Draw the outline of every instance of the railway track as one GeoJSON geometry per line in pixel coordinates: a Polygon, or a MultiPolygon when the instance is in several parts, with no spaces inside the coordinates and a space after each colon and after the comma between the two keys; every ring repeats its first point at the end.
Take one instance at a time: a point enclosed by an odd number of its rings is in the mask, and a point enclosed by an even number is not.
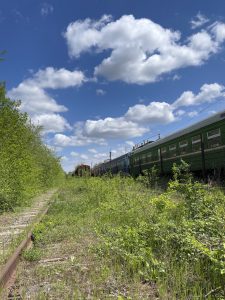
{"type": "MultiPolygon", "coordinates": [[[[52,197],[56,192],[56,190],[51,190],[46,193],[36,198],[32,207],[26,209],[22,212],[17,214],[14,213],[10,214],[5,214],[0,217],[0,289],[1,299],[11,299],[9,290],[10,286],[12,286],[15,280],[16,270],[22,251],[27,248],[31,245],[33,239],[32,232],[34,225],[39,222],[47,212],[49,207],[49,203],[52,197]]],[[[11,298],[14,299],[23,299],[18,296],[17,298],[11,298]]]]}

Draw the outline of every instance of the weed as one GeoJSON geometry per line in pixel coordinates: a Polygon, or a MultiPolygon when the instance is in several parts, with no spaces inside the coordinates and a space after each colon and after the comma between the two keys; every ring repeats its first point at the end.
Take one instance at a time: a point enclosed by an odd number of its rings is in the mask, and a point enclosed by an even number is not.
{"type": "Polygon", "coordinates": [[[52,290],[48,295],[56,299],[62,294],[59,290],[63,288],[66,292],[65,298],[71,295],[78,299],[144,299],[177,299],[181,300],[192,299],[225,299],[224,285],[225,274],[225,229],[224,225],[225,205],[225,195],[218,189],[209,189],[204,185],[193,181],[186,170],[186,166],[180,171],[176,165],[174,180],[170,182],[168,190],[159,195],[159,191],[145,187],[133,179],[119,176],[105,176],[101,178],[81,178],[69,179],[59,194],[58,198],[53,204],[43,222],[37,226],[35,233],[37,237],[36,248],[41,249],[52,246],[54,250],[42,250],[42,255],[46,257],[65,256],[71,258],[65,263],[46,268],[38,267],[34,273],[34,277],[49,284],[52,290]]]}
{"type": "Polygon", "coordinates": [[[24,251],[22,255],[22,257],[27,261],[31,261],[29,262],[36,261],[40,260],[42,254],[40,250],[41,249],[36,249],[35,247],[24,251]]]}

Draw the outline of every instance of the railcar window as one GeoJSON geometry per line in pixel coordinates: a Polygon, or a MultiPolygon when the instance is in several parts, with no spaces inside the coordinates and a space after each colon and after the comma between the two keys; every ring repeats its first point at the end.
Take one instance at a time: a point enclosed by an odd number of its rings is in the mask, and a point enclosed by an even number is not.
{"type": "Polygon", "coordinates": [[[146,159],[146,155],[144,153],[141,157],[141,162],[144,163],[145,163],[146,159]]]}
{"type": "Polygon", "coordinates": [[[193,152],[198,151],[202,150],[201,149],[201,136],[199,135],[195,135],[197,136],[192,137],[192,150],[193,152]]]}
{"type": "Polygon", "coordinates": [[[220,128],[212,130],[208,132],[207,131],[208,147],[209,148],[213,148],[217,147],[221,145],[221,135],[220,128]]]}
{"type": "Polygon", "coordinates": [[[186,140],[181,141],[179,142],[180,154],[183,155],[181,154],[186,154],[188,151],[188,141],[186,140]]]}
{"type": "Polygon", "coordinates": [[[179,147],[182,148],[188,146],[188,141],[186,140],[182,140],[184,141],[179,142],[179,147]]]}
{"type": "Polygon", "coordinates": [[[196,143],[201,142],[201,136],[199,135],[195,135],[197,136],[192,137],[192,144],[196,143]]]}
{"type": "Polygon", "coordinates": [[[148,153],[147,156],[147,162],[150,162],[152,159],[152,153],[148,153]]]}
{"type": "Polygon", "coordinates": [[[176,150],[176,145],[174,144],[172,145],[170,145],[169,148],[170,151],[176,150]]]}
{"type": "Polygon", "coordinates": [[[171,145],[169,147],[170,157],[175,157],[177,153],[176,152],[176,148],[177,150],[176,144],[171,145]]]}

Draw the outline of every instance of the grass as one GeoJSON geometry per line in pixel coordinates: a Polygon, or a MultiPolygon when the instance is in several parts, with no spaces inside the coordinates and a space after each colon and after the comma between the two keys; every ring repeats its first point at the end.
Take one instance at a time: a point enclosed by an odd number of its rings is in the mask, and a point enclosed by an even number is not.
{"type": "Polygon", "coordinates": [[[25,258],[20,268],[20,272],[17,284],[21,294],[34,299],[176,299],[182,300],[191,299],[225,299],[224,283],[225,263],[224,265],[225,249],[224,231],[225,197],[223,193],[216,189],[209,190],[201,184],[188,182],[182,185],[176,180],[170,184],[170,188],[165,192],[145,188],[140,182],[136,182],[131,178],[124,178],[117,176],[113,178],[108,177],[96,178],[78,178],[69,180],[61,190],[44,219],[35,229],[35,246],[25,258]]]}

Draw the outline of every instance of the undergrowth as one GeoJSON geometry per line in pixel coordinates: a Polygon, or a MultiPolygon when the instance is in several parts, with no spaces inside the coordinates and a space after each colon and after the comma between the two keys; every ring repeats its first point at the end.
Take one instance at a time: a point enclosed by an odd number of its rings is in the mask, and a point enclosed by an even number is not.
{"type": "MultiPolygon", "coordinates": [[[[152,188],[146,188],[146,180],[141,179],[136,180],[119,176],[104,176],[100,178],[77,178],[68,180],[58,199],[53,205],[45,221],[36,227],[36,247],[41,247],[46,243],[56,242],[61,243],[73,239],[85,239],[86,233],[91,234],[96,241],[81,251],[87,251],[87,258],[93,256],[98,260],[93,263],[95,269],[89,272],[87,282],[92,284],[92,299],[106,299],[102,296],[111,295],[118,299],[154,299],[158,297],[162,299],[177,299],[181,300],[194,299],[225,299],[225,229],[224,225],[225,205],[225,195],[219,188],[212,188],[194,181],[188,172],[188,167],[183,163],[182,167],[174,166],[174,178],[169,184],[167,191],[161,192],[152,188]],[[131,288],[124,291],[126,284],[133,287],[138,281],[141,287],[147,288],[147,293],[134,295],[131,288]],[[108,287],[110,280],[117,285],[114,289],[108,287]],[[148,293],[154,287],[154,297],[148,293]],[[97,291],[101,287],[101,292],[94,294],[93,290],[97,291]],[[123,289],[119,286],[123,281],[123,289]]],[[[82,283],[80,282],[78,287],[73,287],[79,295],[86,295],[82,290],[82,283]]],[[[78,254],[74,249],[73,258],[78,254]]],[[[76,276],[71,272],[70,277],[76,276]]]]}

